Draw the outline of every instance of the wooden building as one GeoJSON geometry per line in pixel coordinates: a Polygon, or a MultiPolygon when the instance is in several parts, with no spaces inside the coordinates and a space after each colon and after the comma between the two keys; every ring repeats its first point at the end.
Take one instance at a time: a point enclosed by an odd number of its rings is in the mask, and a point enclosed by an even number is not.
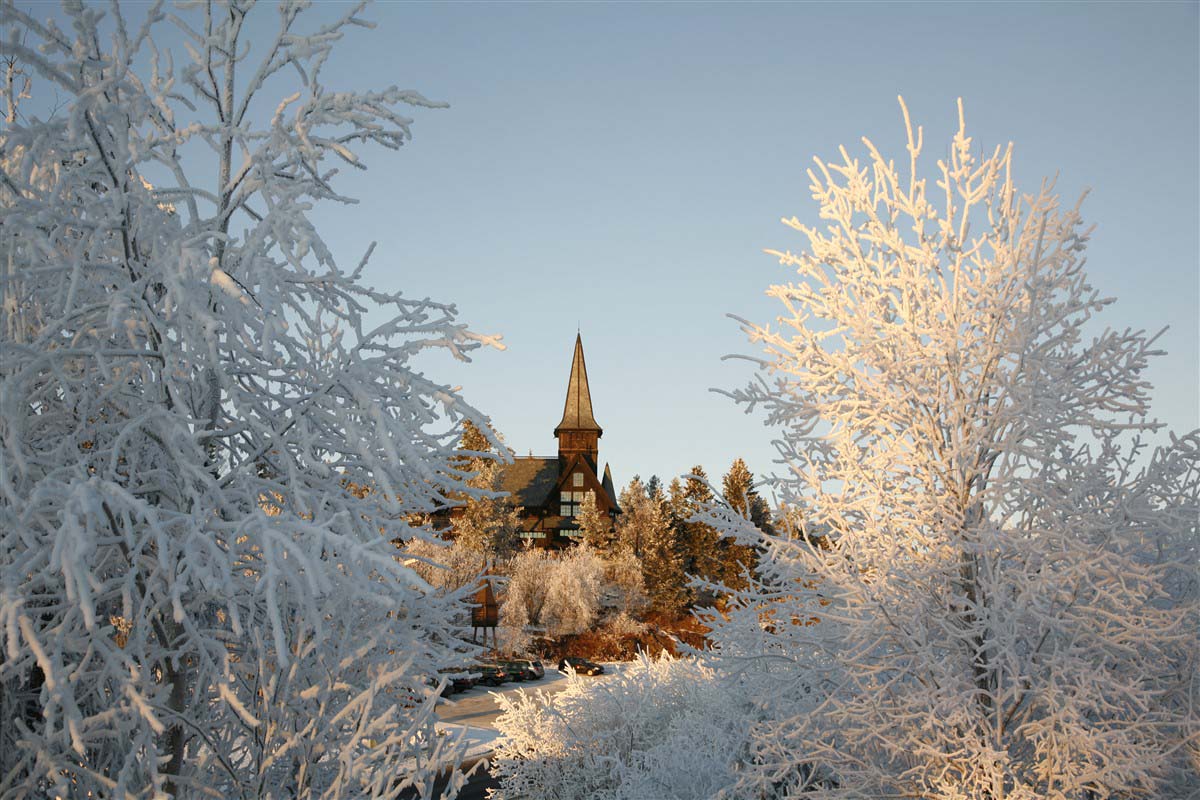
{"type": "Polygon", "coordinates": [[[579,535],[575,519],[587,494],[594,494],[598,509],[614,520],[620,512],[609,467],[599,470],[598,447],[603,430],[594,418],[582,341],[577,334],[562,417],[553,432],[559,443],[557,457],[519,456],[503,470],[501,489],[510,493],[513,504],[520,509],[522,524],[521,536],[539,546],[560,547],[567,545],[579,535]]]}

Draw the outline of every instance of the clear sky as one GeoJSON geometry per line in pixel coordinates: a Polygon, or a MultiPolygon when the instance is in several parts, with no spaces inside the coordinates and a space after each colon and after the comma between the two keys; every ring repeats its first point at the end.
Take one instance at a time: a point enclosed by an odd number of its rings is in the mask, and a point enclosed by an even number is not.
{"type": "Polygon", "coordinates": [[[1090,186],[1084,218],[1097,225],[1089,253],[1089,271],[1097,288],[1119,298],[1106,317],[1111,326],[1169,330],[1153,373],[1156,414],[1178,431],[1200,426],[1200,320],[1197,4],[584,4],[383,4],[369,11],[379,28],[355,34],[327,70],[326,84],[363,87],[393,83],[451,103],[446,111],[415,111],[414,140],[402,153],[374,156],[371,170],[351,179],[361,207],[326,210],[329,239],[347,265],[371,238],[380,243],[369,278],[376,285],[455,302],[474,330],[503,333],[508,351],[482,353],[465,369],[431,361],[428,373],[463,386],[468,399],[489,414],[517,453],[552,454],[577,325],[582,330],[597,421],[605,428],[600,450],[621,485],[635,473],[670,476],[700,462],[716,478],[740,455],[758,475],[773,470],[770,429],[709,388],[741,385],[751,374],[746,363],[720,360],[724,354],[751,352],[730,312],[761,322],[778,313],[763,289],[789,276],[762,248],[801,246],[778,219],[793,215],[816,221],[805,173],[814,154],[834,158],[841,143],[860,153],[859,136],[869,135],[884,151],[903,155],[903,125],[895,97],[902,93],[925,132],[927,167],[945,154],[961,95],[976,144],[1014,141],[1020,186],[1058,172],[1060,190],[1071,199],[1090,186]]]}
{"type": "Polygon", "coordinates": [[[903,126],[895,96],[902,94],[925,133],[927,169],[943,156],[956,122],[955,99],[964,97],[969,131],[980,146],[1015,141],[1018,185],[1034,188],[1042,176],[1059,174],[1058,187],[1070,201],[1090,186],[1084,219],[1096,224],[1088,266],[1095,286],[1120,299],[1105,318],[1112,327],[1171,328],[1159,342],[1168,352],[1152,369],[1156,414],[1177,431],[1200,427],[1200,217],[1199,4],[1185,3],[499,4],[380,3],[367,12],[378,28],[352,32],[323,73],[328,87],[365,89],[395,84],[450,103],[449,110],[414,110],[414,140],[399,153],[367,152],[368,172],[346,175],[341,190],[362,200],[358,207],[321,207],[313,214],[344,267],[352,267],[371,239],[380,243],[367,278],[375,286],[457,303],[463,320],[480,332],[503,334],[508,350],[483,352],[465,367],[430,358],[423,366],[432,377],[463,386],[467,399],[486,412],[518,453],[553,454],[577,326],[585,345],[596,417],[605,430],[600,451],[622,485],[635,473],[670,477],[700,462],[715,479],[740,455],[758,475],[774,470],[770,430],[710,388],[742,385],[752,374],[746,362],[721,361],[724,354],[753,352],[728,313],[766,322],[780,311],[762,292],[790,275],[762,250],[803,246],[780,217],[817,221],[805,174],[813,155],[835,159],[839,144],[862,154],[859,136],[869,135],[884,152],[903,156],[903,126]]]}

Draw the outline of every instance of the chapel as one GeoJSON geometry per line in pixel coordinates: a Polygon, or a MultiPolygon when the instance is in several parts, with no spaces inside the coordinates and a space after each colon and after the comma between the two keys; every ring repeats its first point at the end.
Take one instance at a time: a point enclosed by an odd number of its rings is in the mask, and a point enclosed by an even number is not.
{"type": "Polygon", "coordinates": [[[594,416],[581,337],[577,334],[562,417],[553,432],[558,442],[557,457],[518,456],[503,470],[500,489],[510,494],[512,503],[520,509],[522,538],[537,546],[560,549],[578,538],[577,517],[586,496],[593,493],[598,509],[613,520],[620,511],[609,466],[599,469],[598,447],[603,431],[594,416]]]}

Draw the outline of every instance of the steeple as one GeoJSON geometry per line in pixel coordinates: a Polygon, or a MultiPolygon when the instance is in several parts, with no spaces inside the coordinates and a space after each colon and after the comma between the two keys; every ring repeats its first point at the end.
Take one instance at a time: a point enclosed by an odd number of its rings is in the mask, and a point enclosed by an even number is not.
{"type": "Polygon", "coordinates": [[[594,418],[581,336],[577,334],[562,419],[553,432],[559,440],[559,454],[562,461],[573,454],[583,454],[589,457],[594,470],[598,454],[598,438],[604,433],[594,418]]]}
{"type": "Polygon", "coordinates": [[[575,430],[597,431],[602,436],[602,430],[594,418],[583,349],[580,335],[577,334],[563,416],[554,433],[559,436],[560,431],[575,430]]]}

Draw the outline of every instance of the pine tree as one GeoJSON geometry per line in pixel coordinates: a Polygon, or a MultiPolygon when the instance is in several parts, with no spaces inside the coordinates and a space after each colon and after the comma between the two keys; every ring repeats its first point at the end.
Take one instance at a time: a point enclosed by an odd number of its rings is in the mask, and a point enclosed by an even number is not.
{"type": "Polygon", "coordinates": [[[677,615],[688,603],[688,595],[681,548],[669,506],[659,486],[651,494],[636,475],[621,493],[620,501],[623,512],[619,517],[617,535],[620,548],[627,551],[640,562],[645,590],[652,608],[668,615],[677,615]]]}
{"type": "Polygon", "coordinates": [[[608,515],[598,509],[595,492],[587,491],[585,495],[578,514],[575,520],[582,541],[601,554],[607,553],[614,543],[613,521],[608,515]]]}
{"type": "MultiPolygon", "coordinates": [[[[685,573],[704,582],[719,582],[726,575],[722,557],[721,536],[711,525],[695,519],[715,498],[707,482],[707,475],[702,466],[696,465],[690,471],[686,480],[672,482],[673,493],[671,499],[671,505],[683,552],[685,573]]],[[[711,590],[704,590],[698,598],[705,606],[715,598],[711,590]]]]}
{"type": "Polygon", "coordinates": [[[478,492],[464,496],[461,507],[452,517],[451,528],[456,541],[488,558],[506,558],[520,547],[520,515],[507,496],[501,494],[500,485],[503,466],[495,461],[483,458],[474,458],[469,466],[474,475],[467,481],[467,487],[478,492]]]}
{"type": "Polygon", "coordinates": [[[644,501],[647,496],[646,488],[642,483],[639,475],[634,475],[630,482],[620,493],[619,502],[623,512],[618,518],[616,529],[617,541],[620,547],[629,549],[639,559],[643,548],[642,535],[647,526],[645,521],[639,516],[647,507],[644,501]]]}
{"type": "Polygon", "coordinates": [[[493,440],[499,441],[497,434],[487,425],[478,425],[469,420],[464,420],[462,427],[462,433],[459,445],[460,451],[467,451],[463,456],[469,463],[478,454],[486,454],[494,451],[493,440]]]}
{"type": "Polygon", "coordinates": [[[635,512],[642,527],[638,533],[640,543],[645,586],[653,609],[669,616],[676,616],[683,612],[690,602],[690,592],[687,585],[688,578],[685,569],[685,556],[683,544],[680,540],[678,527],[673,524],[670,508],[667,499],[660,490],[635,500],[640,506],[635,512]]]}
{"type": "MultiPolygon", "coordinates": [[[[722,490],[725,502],[732,511],[745,518],[765,533],[771,533],[769,509],[754,487],[754,478],[743,459],[737,457],[722,480],[722,490]]],[[[747,589],[747,573],[753,571],[757,561],[757,553],[753,547],[738,543],[729,538],[722,538],[719,543],[720,563],[719,582],[733,589],[747,589]]]]}
{"type": "Polygon", "coordinates": [[[725,501],[732,510],[751,521],[754,525],[764,531],[769,532],[771,527],[769,509],[755,487],[754,477],[742,458],[736,458],[722,480],[722,491],[725,501]]]}
{"type": "Polygon", "coordinates": [[[645,488],[646,492],[650,497],[662,491],[662,485],[661,481],[657,475],[652,475],[645,484],[645,488]]]}
{"type": "Polygon", "coordinates": [[[481,428],[468,421],[464,424],[459,450],[468,452],[458,458],[466,459],[463,469],[469,476],[465,490],[452,496],[458,506],[452,514],[451,527],[454,538],[468,548],[480,553],[486,560],[507,558],[520,547],[521,518],[519,513],[508,496],[502,494],[501,485],[503,466],[493,454],[493,441],[502,442],[502,438],[489,428],[481,428]]]}

